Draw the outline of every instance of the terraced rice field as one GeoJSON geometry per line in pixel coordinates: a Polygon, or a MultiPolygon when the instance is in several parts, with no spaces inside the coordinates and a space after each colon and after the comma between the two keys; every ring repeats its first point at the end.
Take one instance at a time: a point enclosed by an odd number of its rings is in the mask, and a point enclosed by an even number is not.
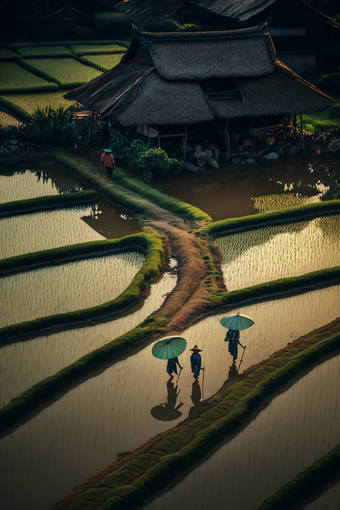
{"type": "Polygon", "coordinates": [[[0,94],[20,93],[33,91],[39,89],[40,93],[45,88],[47,92],[52,89],[58,90],[57,84],[53,84],[46,80],[29,72],[18,64],[14,62],[1,62],[1,69],[0,90],[0,94]]]}
{"type": "Polygon", "coordinates": [[[21,273],[1,279],[0,298],[2,305],[2,320],[0,317],[0,327],[41,317],[96,306],[116,298],[126,289],[144,262],[144,258],[141,254],[127,252],[108,256],[74,262],[57,266],[21,273]]]}
{"type": "Polygon", "coordinates": [[[27,63],[39,72],[40,71],[47,75],[60,86],[65,89],[74,87],[78,84],[84,83],[91,79],[96,77],[101,74],[98,70],[82,64],[73,58],[36,58],[34,59],[26,59],[27,63]]]}
{"type": "Polygon", "coordinates": [[[72,57],[72,52],[66,47],[62,45],[48,46],[38,45],[40,46],[29,46],[21,47],[17,48],[16,52],[24,58],[41,58],[48,57],[46,58],[59,57],[72,57]]]}
{"type": "Polygon", "coordinates": [[[107,70],[111,69],[117,65],[120,61],[122,57],[122,54],[113,54],[101,55],[88,54],[84,55],[84,57],[88,61],[93,64],[98,65],[107,70]]]}
{"type": "Polygon", "coordinates": [[[229,291],[240,289],[253,285],[286,277],[297,276],[320,269],[340,265],[340,252],[339,248],[340,228],[340,215],[334,215],[309,221],[280,226],[269,227],[238,234],[217,238],[216,243],[223,253],[223,263],[222,267],[225,283],[229,291]]]}
{"type": "Polygon", "coordinates": [[[68,46],[71,51],[79,56],[92,55],[106,54],[121,53],[125,53],[127,48],[124,46],[116,44],[104,44],[100,45],[86,44],[75,44],[68,46]]]}

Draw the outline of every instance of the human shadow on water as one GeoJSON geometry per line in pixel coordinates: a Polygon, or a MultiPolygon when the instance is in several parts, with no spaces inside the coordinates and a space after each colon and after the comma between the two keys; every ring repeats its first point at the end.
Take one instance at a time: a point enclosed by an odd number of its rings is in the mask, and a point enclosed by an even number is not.
{"type": "Polygon", "coordinates": [[[171,381],[167,381],[167,402],[158,405],[152,408],[151,415],[156,419],[162,421],[171,421],[179,418],[182,414],[178,409],[184,405],[181,401],[176,407],[177,398],[180,392],[177,385],[176,385],[171,381]]]}
{"type": "Polygon", "coordinates": [[[193,404],[195,405],[199,404],[202,395],[201,393],[201,389],[198,381],[196,380],[195,380],[192,385],[192,390],[191,399],[193,404]]]}

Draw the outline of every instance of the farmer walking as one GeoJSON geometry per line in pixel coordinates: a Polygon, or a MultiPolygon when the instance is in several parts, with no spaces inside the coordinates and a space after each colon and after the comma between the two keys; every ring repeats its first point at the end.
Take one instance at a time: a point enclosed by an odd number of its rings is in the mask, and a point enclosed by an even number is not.
{"type": "Polygon", "coordinates": [[[192,372],[195,379],[196,380],[198,379],[201,368],[201,354],[200,356],[199,352],[203,351],[197,347],[197,345],[196,345],[191,349],[189,350],[193,351],[193,352],[190,358],[192,372]]]}
{"type": "Polygon", "coordinates": [[[115,164],[115,160],[111,149],[104,149],[100,159],[100,163],[104,169],[108,177],[111,179],[115,164]]]}
{"type": "Polygon", "coordinates": [[[237,360],[238,352],[238,345],[239,345],[244,349],[246,348],[240,343],[239,338],[239,332],[240,331],[236,330],[229,329],[224,340],[229,342],[228,350],[229,352],[233,357],[233,361],[237,360]]]}
{"type": "Polygon", "coordinates": [[[183,369],[179,362],[178,357],[173,358],[169,359],[168,358],[167,367],[167,372],[170,378],[169,379],[170,382],[173,378],[173,375],[171,374],[175,373],[177,376],[177,364],[181,370],[182,369],[183,369]]]}

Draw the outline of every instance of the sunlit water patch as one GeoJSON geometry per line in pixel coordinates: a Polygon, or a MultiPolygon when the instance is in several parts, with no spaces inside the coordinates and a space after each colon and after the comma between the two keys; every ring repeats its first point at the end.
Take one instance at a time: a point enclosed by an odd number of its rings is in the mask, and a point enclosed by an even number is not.
{"type": "Polygon", "coordinates": [[[159,308],[167,296],[174,288],[177,282],[176,269],[177,263],[176,259],[170,259],[170,269],[166,272],[161,280],[151,286],[150,294],[141,305],[128,311],[126,315],[111,321],[88,327],[79,328],[39,337],[28,341],[15,343],[0,348],[1,365],[0,370],[0,407],[4,406],[13,398],[21,393],[37,382],[57,372],[91,351],[104,345],[134,328],[153,312],[159,308]]]}
{"type": "MultiPolygon", "coordinates": [[[[278,396],[243,430],[236,437],[220,447],[173,488],[142,507],[148,510],[169,510],[173,508],[184,510],[188,508],[202,510],[230,508],[234,510],[252,510],[262,501],[299,472],[325,454],[340,442],[340,408],[338,404],[340,397],[340,388],[338,383],[340,372],[340,358],[336,357],[315,368],[286,391],[278,396]]],[[[337,506],[325,508],[336,510],[337,506]]]]}
{"type": "Polygon", "coordinates": [[[41,317],[90,307],[102,304],[115,298],[126,289],[143,264],[144,258],[140,253],[126,252],[108,256],[79,261],[22,273],[0,279],[0,300],[2,307],[0,318],[0,327],[41,317]]]}
{"type": "MultiPolygon", "coordinates": [[[[4,488],[1,495],[4,510],[19,510],[24,505],[26,510],[44,510],[91,474],[113,460],[118,452],[130,450],[151,437],[169,428],[185,418],[193,405],[215,393],[230,376],[231,357],[224,339],[226,331],[219,322],[222,315],[216,315],[201,322],[181,334],[188,340],[188,348],[179,358],[184,369],[179,377],[175,377],[172,384],[167,384],[166,362],[154,358],[151,353],[152,345],[114,365],[69,392],[0,442],[3,471],[1,475],[4,488]],[[202,350],[202,365],[205,369],[196,385],[190,369],[190,350],[196,343],[202,350]],[[166,410],[156,418],[152,413],[161,406],[166,410]]],[[[240,312],[250,316],[255,320],[255,327],[241,333],[241,342],[246,348],[240,371],[272,353],[294,339],[340,316],[340,285],[292,297],[240,308],[240,312]]],[[[241,360],[241,351],[237,363],[241,360]]]]}
{"type": "Polygon", "coordinates": [[[46,212],[41,212],[0,219],[0,233],[1,237],[0,252],[0,258],[4,258],[29,252],[33,252],[72,244],[76,244],[91,241],[104,239],[105,238],[81,220],[83,216],[90,215],[92,210],[90,206],[63,209],[46,212]]]}
{"type": "Polygon", "coordinates": [[[333,215],[312,220],[306,222],[292,223],[288,225],[268,227],[217,238],[216,243],[220,248],[223,255],[222,269],[226,286],[231,291],[247,287],[253,285],[286,277],[298,276],[309,272],[340,265],[340,215],[333,215]]]}
{"type": "Polygon", "coordinates": [[[53,195],[75,192],[82,190],[83,186],[70,174],[63,169],[51,167],[52,168],[30,170],[28,169],[12,171],[10,170],[0,172],[0,203],[34,198],[42,196],[53,195]]]}

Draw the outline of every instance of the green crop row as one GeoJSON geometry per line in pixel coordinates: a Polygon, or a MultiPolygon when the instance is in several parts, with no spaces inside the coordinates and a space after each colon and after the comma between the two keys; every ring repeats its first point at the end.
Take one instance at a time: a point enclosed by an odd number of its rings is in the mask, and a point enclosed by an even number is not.
{"type": "Polygon", "coordinates": [[[159,191],[152,188],[142,181],[127,175],[123,170],[116,167],[112,177],[118,183],[142,196],[151,200],[159,206],[168,210],[175,214],[192,221],[201,222],[206,222],[211,221],[211,217],[199,209],[191,205],[169,196],[159,191]]]}
{"type": "Polygon", "coordinates": [[[15,53],[11,50],[6,48],[0,48],[0,62],[5,61],[17,61],[21,59],[21,56],[15,53]]]}
{"type": "MultiPolygon", "coordinates": [[[[6,94],[15,93],[17,94],[35,92],[45,92],[59,90],[57,85],[46,80],[29,72],[17,63],[13,62],[1,62],[1,74],[7,78],[0,83],[0,94],[6,94]]],[[[24,62],[23,60],[19,62],[24,62]]]]}
{"type": "Polygon", "coordinates": [[[73,57],[72,53],[67,47],[60,45],[53,46],[26,46],[17,48],[17,52],[24,58],[54,58],[73,57]]]}
{"type": "Polygon", "coordinates": [[[89,80],[98,76],[100,72],[94,68],[84,65],[72,58],[65,58],[59,59],[55,58],[51,58],[23,60],[19,64],[44,79],[55,82],[61,89],[71,89],[79,86],[89,80]]]}
{"type": "Polygon", "coordinates": [[[32,117],[25,109],[9,100],[5,97],[0,97],[0,107],[3,107],[17,116],[25,122],[29,122],[32,118],[32,117]]]}
{"type": "Polygon", "coordinates": [[[94,55],[95,54],[89,55],[85,54],[83,57],[79,57],[79,61],[87,65],[89,65],[103,72],[104,72],[116,66],[120,61],[122,57],[122,53],[118,54],[105,54],[107,55],[102,54],[94,55]]]}
{"type": "Polygon", "coordinates": [[[76,44],[68,46],[69,49],[78,56],[91,55],[110,54],[125,53],[126,49],[126,45],[116,44],[109,44],[95,45],[91,44],[76,44]]]}
{"type": "Polygon", "coordinates": [[[162,439],[147,450],[131,460],[127,456],[125,462],[111,474],[104,475],[100,481],[97,477],[94,487],[87,485],[83,493],[76,497],[64,498],[63,509],[73,510],[102,508],[120,510],[125,510],[143,502],[167,484],[180,473],[190,468],[222,440],[245,422],[264,400],[270,397],[281,387],[314,363],[340,348],[339,322],[336,326],[296,345],[288,351],[264,364],[236,386],[222,401],[205,412],[197,419],[179,429],[175,428],[162,439]]]}
{"type": "Polygon", "coordinates": [[[97,196],[96,192],[92,190],[85,191],[81,191],[74,193],[69,193],[57,195],[45,196],[34,198],[3,203],[4,204],[0,204],[0,217],[12,216],[22,214],[30,213],[41,210],[61,208],[68,207],[72,207],[76,204],[86,203],[95,200],[97,196]]]}
{"type": "MultiPolygon", "coordinates": [[[[26,47],[57,46],[55,41],[46,42],[46,41],[42,43],[41,42],[33,43],[7,43],[1,44],[1,48],[6,48],[10,49],[14,51],[20,48],[26,47]]],[[[91,46],[118,45],[128,48],[131,37],[123,37],[119,39],[105,40],[91,40],[91,46]]],[[[89,45],[89,40],[80,40],[75,42],[74,40],[62,40],[58,42],[58,45],[69,47],[73,45],[89,45]]]]}

